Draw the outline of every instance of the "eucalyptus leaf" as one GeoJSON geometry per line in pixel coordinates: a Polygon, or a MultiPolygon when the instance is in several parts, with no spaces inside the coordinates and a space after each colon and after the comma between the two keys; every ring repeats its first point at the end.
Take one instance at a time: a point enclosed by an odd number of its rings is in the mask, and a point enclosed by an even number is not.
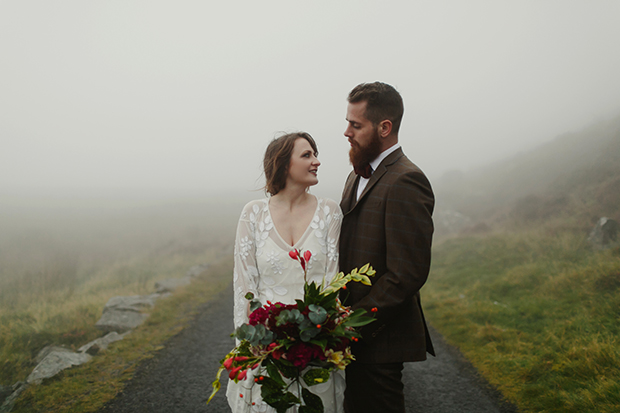
{"type": "MultiPolygon", "coordinates": [[[[261,307],[262,307],[262,303],[258,300],[253,299],[253,300],[250,301],[250,311],[252,312],[261,307]]],[[[250,292],[249,294],[251,294],[250,292]]]]}

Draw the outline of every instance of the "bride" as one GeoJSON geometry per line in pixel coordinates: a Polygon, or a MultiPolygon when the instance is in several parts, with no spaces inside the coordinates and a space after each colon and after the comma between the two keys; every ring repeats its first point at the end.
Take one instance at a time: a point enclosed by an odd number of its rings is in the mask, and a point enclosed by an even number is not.
{"type": "MultiPolygon", "coordinates": [[[[303,298],[304,275],[299,263],[289,257],[289,252],[294,249],[311,251],[312,255],[307,265],[307,282],[316,281],[319,285],[325,275],[328,282],[338,271],[338,244],[342,215],[339,205],[332,200],[319,198],[309,193],[309,187],[318,184],[317,171],[320,164],[317,158],[318,151],[314,139],[307,133],[299,132],[281,136],[270,143],[266,151],[263,162],[266,180],[265,190],[271,197],[250,202],[244,207],[238,225],[234,253],[234,328],[248,322],[249,303],[245,296],[249,291],[264,304],[268,301],[294,304],[296,299],[303,298]]],[[[250,371],[246,380],[228,382],[227,398],[233,413],[258,412],[276,412],[260,398],[260,385],[253,386],[254,378],[250,371]]],[[[326,413],[342,413],[345,383],[343,371],[336,371],[327,382],[312,386],[308,390],[321,397],[326,413]]],[[[297,412],[294,407],[286,412],[297,412]]]]}

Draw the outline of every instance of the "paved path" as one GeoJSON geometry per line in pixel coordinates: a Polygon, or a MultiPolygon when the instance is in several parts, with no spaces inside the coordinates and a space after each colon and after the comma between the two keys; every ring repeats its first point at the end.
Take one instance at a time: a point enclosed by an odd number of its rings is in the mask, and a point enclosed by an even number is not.
{"type": "MultiPolygon", "coordinates": [[[[138,413],[142,412],[157,413],[230,412],[225,397],[225,379],[220,391],[209,405],[205,404],[211,390],[211,385],[218,367],[218,362],[233,346],[233,340],[229,337],[232,330],[232,287],[221,297],[203,306],[194,323],[169,341],[164,349],[153,358],[143,363],[138,369],[134,378],[129,382],[124,391],[102,409],[99,413],[138,413]]],[[[419,363],[407,363],[404,374],[407,412],[442,413],[512,413],[517,411],[513,406],[501,402],[500,396],[478,377],[475,370],[460,354],[455,348],[449,346],[437,332],[431,331],[438,357],[419,363]]]]}

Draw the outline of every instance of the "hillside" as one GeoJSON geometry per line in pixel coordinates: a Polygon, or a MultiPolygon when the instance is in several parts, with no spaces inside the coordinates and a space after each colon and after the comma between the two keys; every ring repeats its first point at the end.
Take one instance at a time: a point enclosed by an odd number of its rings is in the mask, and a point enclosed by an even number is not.
{"type": "Polygon", "coordinates": [[[618,344],[620,308],[620,246],[616,243],[603,250],[592,248],[588,241],[589,232],[600,217],[620,218],[620,117],[560,137],[531,151],[479,170],[461,174],[449,174],[436,188],[438,209],[435,218],[438,235],[434,247],[431,274],[421,293],[429,322],[466,356],[484,377],[523,412],[584,413],[617,412],[620,401],[620,348],[618,344]]]}
{"type": "Polygon", "coordinates": [[[580,131],[562,135],[553,140],[530,151],[522,153],[483,168],[464,173],[456,171],[446,174],[435,186],[437,197],[437,232],[440,237],[464,230],[483,229],[513,224],[522,225],[523,221],[529,222],[571,216],[579,217],[582,227],[587,228],[602,215],[620,219],[620,116],[591,125],[580,131]]]}

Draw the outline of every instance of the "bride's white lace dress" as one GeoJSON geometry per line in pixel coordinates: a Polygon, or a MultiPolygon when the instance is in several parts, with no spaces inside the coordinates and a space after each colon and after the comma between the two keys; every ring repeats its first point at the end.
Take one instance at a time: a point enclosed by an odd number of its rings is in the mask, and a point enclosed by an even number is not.
{"type": "MultiPolygon", "coordinates": [[[[268,301],[295,304],[295,299],[303,298],[303,271],[298,261],[289,258],[289,252],[294,249],[311,251],[312,256],[307,266],[307,280],[321,283],[325,275],[329,281],[338,271],[338,242],[342,218],[342,214],[339,205],[334,200],[317,198],[317,207],[311,222],[303,235],[293,247],[287,244],[278,233],[271,218],[268,199],[252,201],[245,206],[239,220],[234,251],[234,322],[235,328],[248,321],[248,302],[244,296],[250,291],[264,304],[268,301]]],[[[227,397],[233,413],[258,412],[274,412],[276,411],[261,400],[259,385],[254,386],[254,377],[249,373],[247,379],[236,384],[233,380],[228,382],[227,397]]],[[[343,371],[333,372],[331,379],[325,383],[312,386],[308,389],[321,397],[326,413],[342,413],[345,384],[343,371]]],[[[296,412],[292,407],[287,412],[296,412]]]]}

